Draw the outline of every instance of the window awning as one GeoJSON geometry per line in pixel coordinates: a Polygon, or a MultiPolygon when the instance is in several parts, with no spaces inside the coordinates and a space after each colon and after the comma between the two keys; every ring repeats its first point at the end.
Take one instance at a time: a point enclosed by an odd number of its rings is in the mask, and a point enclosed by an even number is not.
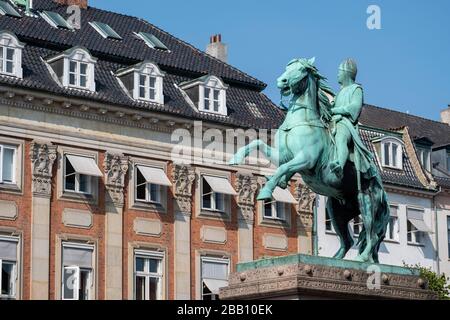
{"type": "Polygon", "coordinates": [[[93,262],[92,263],[93,253],[93,248],[85,247],[87,248],[67,246],[63,246],[63,264],[66,266],[76,266],[84,268],[92,268],[93,262]]]}
{"type": "Polygon", "coordinates": [[[279,187],[276,187],[273,193],[273,197],[275,201],[283,203],[293,204],[297,204],[297,201],[293,196],[288,189],[283,189],[279,187]]]}
{"type": "Polygon", "coordinates": [[[14,261],[18,260],[17,259],[17,249],[18,241],[6,239],[0,239],[0,259],[14,261]]]}
{"type": "Polygon", "coordinates": [[[156,185],[168,186],[172,186],[172,185],[169,179],[163,169],[138,165],[137,167],[145,179],[147,183],[150,183],[156,185]]]}
{"type": "Polygon", "coordinates": [[[228,285],[228,281],[224,280],[212,279],[204,279],[203,281],[204,285],[210,290],[212,294],[218,295],[219,293],[220,288],[227,287],[228,285]]]}
{"type": "Polygon", "coordinates": [[[234,189],[230,183],[226,178],[215,177],[209,176],[204,176],[204,178],[210,186],[213,191],[213,192],[218,193],[230,195],[237,195],[236,191],[234,189]]]}
{"type": "Polygon", "coordinates": [[[423,217],[423,213],[418,211],[412,210],[408,212],[408,219],[413,226],[419,231],[425,232],[428,233],[433,233],[433,231],[426,224],[423,217]]]}
{"type": "Polygon", "coordinates": [[[98,167],[94,159],[93,158],[71,155],[66,155],[67,158],[73,167],[76,173],[91,176],[98,177],[102,177],[103,175],[101,171],[98,167]]]}

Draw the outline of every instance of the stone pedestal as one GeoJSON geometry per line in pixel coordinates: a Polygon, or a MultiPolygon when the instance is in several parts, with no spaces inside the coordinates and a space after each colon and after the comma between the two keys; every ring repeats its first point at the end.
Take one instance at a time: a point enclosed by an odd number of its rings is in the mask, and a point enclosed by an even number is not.
{"type": "Polygon", "coordinates": [[[437,295],[428,289],[426,281],[419,276],[419,271],[401,267],[378,265],[304,255],[294,255],[285,257],[262,260],[249,263],[245,263],[237,265],[237,272],[230,275],[229,286],[220,290],[220,298],[224,300],[247,300],[274,299],[295,300],[318,299],[388,299],[411,300],[437,300],[437,295]]]}

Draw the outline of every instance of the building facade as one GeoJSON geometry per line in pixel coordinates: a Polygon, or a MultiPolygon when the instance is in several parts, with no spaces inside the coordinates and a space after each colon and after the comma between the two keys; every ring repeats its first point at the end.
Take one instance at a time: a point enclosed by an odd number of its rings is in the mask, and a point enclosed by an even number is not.
{"type": "Polygon", "coordinates": [[[75,1],[81,8],[80,26],[75,26],[66,19],[69,1],[35,0],[32,10],[1,1],[0,32],[1,59],[0,75],[0,252],[2,299],[53,299],[76,300],[101,299],[215,299],[237,263],[272,256],[312,252],[310,208],[298,215],[298,190],[302,187],[294,181],[290,190],[278,192],[278,202],[262,203],[255,201],[255,195],[271,171],[269,167],[244,166],[235,168],[214,160],[222,151],[210,152],[210,133],[263,128],[276,128],[284,115],[262,92],[265,84],[217,59],[198,50],[143,20],[88,7],[85,1],[75,1]],[[188,161],[173,150],[181,138],[187,139],[188,161]]]}

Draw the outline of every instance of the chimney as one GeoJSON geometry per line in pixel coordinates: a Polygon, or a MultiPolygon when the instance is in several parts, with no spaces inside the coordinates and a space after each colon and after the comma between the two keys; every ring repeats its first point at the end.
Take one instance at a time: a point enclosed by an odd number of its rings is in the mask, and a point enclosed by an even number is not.
{"type": "Polygon", "coordinates": [[[53,1],[62,5],[69,6],[74,5],[78,6],[83,9],[87,9],[88,5],[88,0],[55,0],[53,1]]]}
{"type": "Polygon", "coordinates": [[[441,111],[441,121],[449,125],[450,125],[450,104],[445,110],[441,111]]]}
{"type": "Polygon", "coordinates": [[[222,40],[221,34],[217,34],[210,37],[210,42],[207,47],[206,49],[206,53],[226,63],[228,59],[227,45],[221,42],[222,40]]]}

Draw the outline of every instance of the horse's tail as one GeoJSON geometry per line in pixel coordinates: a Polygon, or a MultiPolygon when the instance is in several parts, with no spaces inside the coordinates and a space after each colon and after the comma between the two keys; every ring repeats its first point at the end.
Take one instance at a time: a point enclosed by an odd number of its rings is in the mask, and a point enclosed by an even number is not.
{"type": "MultiPolygon", "coordinates": [[[[373,256],[374,262],[378,263],[378,252],[382,242],[383,242],[386,234],[386,229],[389,222],[390,216],[390,209],[388,201],[388,197],[381,184],[379,191],[381,191],[381,195],[380,204],[375,213],[374,218],[374,231],[377,236],[377,242],[373,249],[373,256]]],[[[365,250],[367,243],[366,237],[367,231],[363,228],[359,236],[358,240],[359,252],[360,254],[365,250]]]]}

